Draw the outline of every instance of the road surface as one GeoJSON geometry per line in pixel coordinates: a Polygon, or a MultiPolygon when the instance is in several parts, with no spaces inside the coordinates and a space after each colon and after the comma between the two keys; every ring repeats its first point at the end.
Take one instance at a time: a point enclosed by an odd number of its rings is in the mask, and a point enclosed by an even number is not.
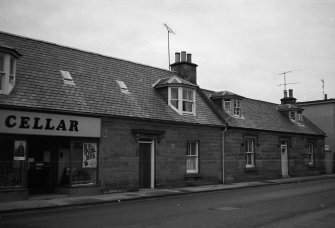
{"type": "Polygon", "coordinates": [[[196,227],[291,227],[335,227],[335,179],[326,179],[299,183],[275,185],[222,191],[142,200],[72,208],[66,208],[46,210],[22,214],[13,214],[2,216],[0,220],[0,227],[19,227],[26,228],[31,227],[38,228],[53,227],[57,228],[66,227],[74,228],[99,227],[196,227]]]}

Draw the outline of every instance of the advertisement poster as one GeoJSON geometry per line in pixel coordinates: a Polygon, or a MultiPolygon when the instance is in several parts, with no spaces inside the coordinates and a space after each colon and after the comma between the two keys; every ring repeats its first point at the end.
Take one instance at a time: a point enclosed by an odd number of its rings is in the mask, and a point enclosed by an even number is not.
{"type": "Polygon", "coordinates": [[[97,144],[95,143],[83,143],[83,168],[96,168],[97,166],[97,144]]]}
{"type": "Polygon", "coordinates": [[[26,141],[15,141],[14,144],[14,160],[25,160],[26,150],[26,141]]]}

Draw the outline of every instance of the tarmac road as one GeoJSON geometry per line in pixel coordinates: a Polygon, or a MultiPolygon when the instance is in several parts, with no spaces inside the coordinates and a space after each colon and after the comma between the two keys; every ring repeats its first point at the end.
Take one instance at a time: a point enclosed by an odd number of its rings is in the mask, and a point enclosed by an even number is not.
{"type": "Polygon", "coordinates": [[[89,227],[335,227],[335,179],[325,179],[298,183],[265,186],[253,188],[245,188],[187,195],[182,195],[109,204],[87,206],[79,208],[62,208],[22,214],[10,214],[1,218],[0,227],[58,227],[84,228],[89,227]]]}

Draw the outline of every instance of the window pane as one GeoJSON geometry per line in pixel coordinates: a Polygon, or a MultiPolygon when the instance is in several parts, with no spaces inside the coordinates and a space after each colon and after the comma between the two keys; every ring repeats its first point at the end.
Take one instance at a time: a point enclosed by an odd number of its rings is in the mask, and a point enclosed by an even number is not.
{"type": "Polygon", "coordinates": [[[14,66],[15,62],[13,58],[10,58],[10,75],[13,75],[14,73],[14,66]]]}
{"type": "Polygon", "coordinates": [[[188,90],[188,100],[193,101],[193,91],[192,90],[188,90]]]}
{"type": "Polygon", "coordinates": [[[3,72],[4,70],[4,56],[1,56],[0,54],[0,72],[3,72]]]}
{"type": "Polygon", "coordinates": [[[224,102],[224,108],[229,110],[230,108],[230,102],[226,102],[228,101],[224,102]]]}
{"type": "Polygon", "coordinates": [[[188,112],[193,112],[193,102],[183,101],[183,111],[188,112]]]}
{"type": "Polygon", "coordinates": [[[171,105],[172,105],[177,109],[178,109],[178,105],[179,101],[177,100],[172,100],[170,101],[171,105]]]}
{"type": "Polygon", "coordinates": [[[191,142],[191,155],[197,155],[197,142],[191,142]]]}
{"type": "Polygon", "coordinates": [[[88,185],[96,184],[97,160],[97,143],[90,143],[74,142],[72,145],[71,161],[71,165],[72,171],[71,169],[72,179],[72,185],[77,185],[81,184],[88,185]]]}
{"type": "Polygon", "coordinates": [[[197,161],[197,157],[187,157],[186,161],[186,165],[187,171],[196,171],[197,169],[196,165],[197,161]]]}
{"type": "Polygon", "coordinates": [[[187,90],[185,89],[183,89],[183,99],[187,99],[187,90]]]}
{"type": "Polygon", "coordinates": [[[171,88],[171,99],[178,99],[178,88],[171,88]]]}
{"type": "MultiPolygon", "coordinates": [[[[15,158],[16,155],[22,153],[19,151],[19,146],[15,147],[14,142],[13,140],[0,140],[0,146],[1,150],[0,157],[0,189],[2,188],[15,187],[22,187],[23,185],[23,178],[24,164],[25,160],[22,160],[17,157],[15,158]]],[[[24,147],[23,150],[25,151],[24,147]]]]}

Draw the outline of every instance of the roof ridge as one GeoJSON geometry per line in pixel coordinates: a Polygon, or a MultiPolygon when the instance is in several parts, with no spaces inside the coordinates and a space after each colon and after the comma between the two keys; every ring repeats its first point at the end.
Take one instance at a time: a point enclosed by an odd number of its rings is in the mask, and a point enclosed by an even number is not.
{"type": "Polygon", "coordinates": [[[123,59],[98,53],[73,47],[59,44],[52,42],[33,38],[21,35],[13,34],[14,33],[5,32],[0,30],[0,34],[1,33],[6,35],[15,36],[19,38],[30,40],[56,46],[64,48],[71,49],[75,51],[83,52],[84,53],[91,54],[103,57],[117,60],[130,63],[147,67],[154,68],[159,70],[166,71],[172,73],[173,73],[172,71],[161,68],[140,63],[123,59]]]}

